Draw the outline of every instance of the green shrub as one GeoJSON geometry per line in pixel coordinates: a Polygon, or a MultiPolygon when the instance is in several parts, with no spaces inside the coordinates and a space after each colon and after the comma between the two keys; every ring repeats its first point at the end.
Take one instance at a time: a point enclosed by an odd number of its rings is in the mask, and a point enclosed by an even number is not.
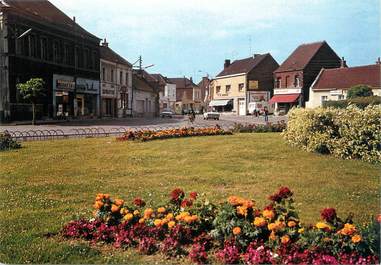
{"type": "Polygon", "coordinates": [[[353,105],[358,107],[359,108],[363,109],[368,106],[371,105],[381,105],[381,97],[379,96],[371,96],[369,97],[359,97],[351,99],[335,101],[326,101],[323,103],[323,107],[328,108],[328,107],[341,108],[346,108],[350,105],[353,105]]]}
{"type": "Polygon", "coordinates": [[[238,133],[258,133],[277,132],[283,132],[286,128],[286,122],[282,121],[275,124],[270,123],[264,124],[245,124],[235,123],[233,128],[233,132],[238,133]]]}
{"type": "Polygon", "coordinates": [[[16,141],[12,139],[11,135],[7,132],[0,132],[0,151],[8,150],[12,149],[16,149],[21,148],[21,145],[16,141]]]}
{"type": "Polygon", "coordinates": [[[310,152],[315,152],[325,154],[332,154],[337,157],[345,159],[359,159],[370,162],[381,162],[381,106],[368,106],[363,110],[353,106],[343,109],[328,108],[306,109],[299,108],[293,109],[289,112],[289,121],[287,126],[287,130],[283,133],[284,138],[291,144],[302,148],[310,152]]]}
{"type": "Polygon", "coordinates": [[[356,98],[359,97],[366,97],[373,96],[373,94],[372,90],[369,86],[365,85],[358,85],[351,87],[348,91],[347,98],[350,99],[356,98]]]}

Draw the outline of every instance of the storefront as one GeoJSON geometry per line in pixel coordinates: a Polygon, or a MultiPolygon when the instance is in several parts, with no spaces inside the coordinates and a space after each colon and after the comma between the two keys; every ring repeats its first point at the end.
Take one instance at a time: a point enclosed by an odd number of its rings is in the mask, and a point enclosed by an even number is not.
{"type": "Polygon", "coordinates": [[[284,94],[282,95],[274,95],[272,99],[271,98],[270,103],[275,103],[275,114],[281,115],[283,114],[287,114],[290,109],[295,106],[300,106],[301,104],[301,94],[284,94]]]}
{"type": "Polygon", "coordinates": [[[75,116],[83,116],[91,118],[99,116],[99,109],[100,105],[99,94],[99,80],[93,80],[81,78],[77,78],[76,83],[76,95],[75,102],[78,104],[75,104],[74,109],[75,116]]]}
{"type": "Polygon", "coordinates": [[[117,96],[116,89],[115,85],[107,84],[102,84],[101,95],[102,101],[101,108],[102,116],[105,117],[116,117],[116,102],[117,96]]]}
{"type": "Polygon", "coordinates": [[[70,76],[58,75],[53,75],[53,105],[54,109],[53,116],[59,119],[62,118],[72,117],[74,114],[74,96],[75,84],[74,77],[70,76]]]}
{"type": "Polygon", "coordinates": [[[233,109],[233,99],[229,99],[225,100],[213,100],[209,103],[209,107],[213,109],[214,111],[221,112],[231,112],[233,109]]]}

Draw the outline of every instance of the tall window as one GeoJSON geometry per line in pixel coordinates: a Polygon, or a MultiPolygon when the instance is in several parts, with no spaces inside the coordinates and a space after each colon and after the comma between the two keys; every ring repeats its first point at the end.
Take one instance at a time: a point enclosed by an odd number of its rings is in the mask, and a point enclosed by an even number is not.
{"type": "Polygon", "coordinates": [[[220,93],[221,91],[221,86],[216,86],[216,93],[220,93]]]}
{"type": "Polygon", "coordinates": [[[30,52],[30,56],[33,57],[37,57],[37,39],[35,35],[31,35],[29,36],[30,52]]]}
{"type": "Polygon", "coordinates": [[[288,76],[286,76],[285,85],[286,88],[290,87],[289,86],[289,81],[290,77],[288,76]]]}
{"type": "Polygon", "coordinates": [[[328,96],[321,96],[321,100],[322,106],[324,102],[327,101],[328,101],[328,96]]]}
{"type": "Polygon", "coordinates": [[[277,77],[279,78],[276,78],[276,88],[281,88],[281,77],[277,77]]]}
{"type": "Polygon", "coordinates": [[[120,107],[123,109],[127,109],[128,107],[128,93],[122,92],[120,95],[120,107]]]}
{"type": "Polygon", "coordinates": [[[244,83],[240,83],[238,87],[239,91],[239,92],[243,92],[244,88],[244,83]]]}
{"type": "Polygon", "coordinates": [[[89,51],[86,47],[86,49],[84,49],[84,55],[83,57],[84,67],[87,68],[89,63],[89,59],[88,54],[89,56],[89,51]]]}
{"type": "Polygon", "coordinates": [[[300,87],[300,80],[298,75],[295,75],[294,82],[294,87],[300,87]]]}
{"type": "Polygon", "coordinates": [[[120,73],[119,84],[122,85],[123,83],[123,73],[121,70],[120,73]]]}
{"type": "Polygon", "coordinates": [[[129,75],[128,77],[128,72],[126,72],[125,77],[125,85],[128,86],[128,82],[129,78],[128,79],[129,75]]]}
{"type": "Polygon", "coordinates": [[[102,80],[105,81],[106,81],[106,70],[104,66],[102,69],[102,80]]]}
{"type": "Polygon", "coordinates": [[[43,39],[42,37],[40,41],[41,53],[41,59],[43,60],[47,60],[47,39],[43,37],[43,39]]]}
{"type": "Polygon", "coordinates": [[[113,84],[114,80],[114,71],[112,68],[111,73],[111,78],[110,80],[113,84]]]}

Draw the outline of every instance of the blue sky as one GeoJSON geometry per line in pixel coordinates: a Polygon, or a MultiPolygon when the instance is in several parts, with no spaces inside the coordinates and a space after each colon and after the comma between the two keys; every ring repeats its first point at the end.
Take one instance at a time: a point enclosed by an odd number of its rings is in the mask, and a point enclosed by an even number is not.
{"type": "Polygon", "coordinates": [[[353,66],[374,63],[381,52],[380,16],[381,0],[375,0],[225,0],[110,0],[50,0],[68,15],[76,17],[78,23],[92,33],[101,38],[106,37],[112,48],[133,64],[141,53],[145,65],[156,64],[148,70],[152,73],[159,72],[169,77],[182,76],[192,76],[197,80],[207,73],[213,77],[221,71],[225,59],[238,59],[248,57],[252,54],[270,52],[280,65],[299,44],[326,40],[339,56],[344,56],[349,66],[353,66]]]}

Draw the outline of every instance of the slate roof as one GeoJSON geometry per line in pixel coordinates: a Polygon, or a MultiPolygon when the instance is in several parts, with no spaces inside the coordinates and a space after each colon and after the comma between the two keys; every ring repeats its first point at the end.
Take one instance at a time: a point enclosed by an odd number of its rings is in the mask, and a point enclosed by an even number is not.
{"type": "Polygon", "coordinates": [[[323,68],[318,78],[313,87],[313,90],[338,89],[348,89],[353,86],[362,84],[363,85],[367,85],[376,88],[380,88],[381,86],[380,82],[381,70],[380,64],[376,64],[372,65],[361,66],[346,68],[324,69],[323,68]]]}
{"type": "Polygon", "coordinates": [[[113,62],[120,64],[129,65],[127,66],[132,67],[131,63],[130,63],[125,59],[110,48],[106,46],[100,46],[100,58],[108,61],[113,62]]]}
{"type": "Polygon", "coordinates": [[[76,23],[68,16],[47,0],[0,0],[0,9],[7,9],[15,12],[23,16],[29,17],[33,19],[55,25],[61,27],[63,27],[67,30],[71,31],[75,31],[83,35],[90,37],[100,39],[84,29],[76,23]]]}
{"type": "Polygon", "coordinates": [[[297,70],[303,70],[308,64],[314,56],[324,44],[325,44],[329,45],[325,41],[319,42],[318,42],[306,44],[303,44],[297,47],[293,52],[280,66],[275,72],[275,73],[280,72],[292,71],[297,70]]]}
{"type": "Polygon", "coordinates": [[[233,61],[230,65],[217,75],[217,77],[219,77],[231,75],[244,73],[248,73],[249,72],[259,64],[265,57],[269,55],[269,53],[266,54],[258,55],[255,57],[251,57],[239,60],[237,60],[233,61]]]}

